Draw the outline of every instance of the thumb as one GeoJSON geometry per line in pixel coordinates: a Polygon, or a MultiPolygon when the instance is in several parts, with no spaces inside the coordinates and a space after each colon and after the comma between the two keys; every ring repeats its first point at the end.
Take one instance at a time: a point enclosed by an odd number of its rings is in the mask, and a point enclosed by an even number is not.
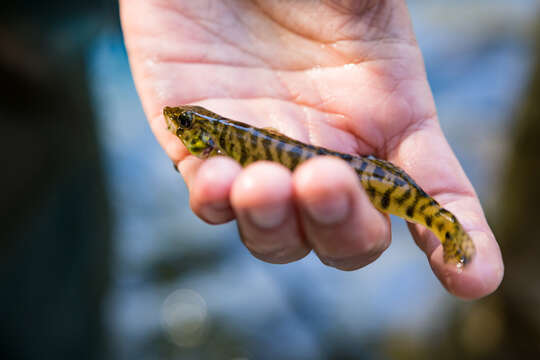
{"type": "Polygon", "coordinates": [[[479,199],[444,136],[436,118],[425,121],[422,126],[406,134],[390,153],[389,159],[398,164],[432,197],[436,199],[442,206],[453,213],[458,219],[475,244],[476,254],[472,261],[462,268],[458,268],[455,264],[444,262],[442,244],[430,230],[418,224],[409,224],[409,229],[419,247],[425,252],[434,273],[449,292],[461,298],[472,299],[483,297],[495,291],[502,280],[504,269],[502,258],[499,247],[484,215],[479,199]]]}

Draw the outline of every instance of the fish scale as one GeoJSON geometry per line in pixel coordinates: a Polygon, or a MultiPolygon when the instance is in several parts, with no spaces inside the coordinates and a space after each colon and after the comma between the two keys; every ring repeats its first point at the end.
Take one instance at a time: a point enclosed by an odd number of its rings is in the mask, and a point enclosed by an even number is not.
{"type": "Polygon", "coordinates": [[[210,156],[222,155],[231,157],[244,167],[256,161],[263,160],[278,162],[292,171],[303,162],[315,156],[325,155],[339,157],[348,163],[356,172],[360,182],[375,207],[382,212],[392,214],[411,222],[418,223],[430,229],[442,243],[445,262],[453,262],[460,266],[470,263],[475,253],[475,247],[472,240],[454,215],[442,207],[421,188],[415,182],[404,170],[389,162],[372,156],[357,156],[338,152],[304,143],[286,136],[273,129],[257,128],[244,123],[225,118],[200,106],[187,105],[176,107],[165,107],[163,112],[169,130],[179,138],[193,155],[203,158],[210,156]]]}

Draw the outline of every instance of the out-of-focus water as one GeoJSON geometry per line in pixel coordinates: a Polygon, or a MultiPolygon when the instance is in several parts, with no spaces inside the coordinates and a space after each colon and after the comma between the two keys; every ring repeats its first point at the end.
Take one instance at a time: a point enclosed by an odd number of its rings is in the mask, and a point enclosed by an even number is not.
{"type": "MultiPolygon", "coordinates": [[[[155,140],[146,121],[133,85],[124,48],[119,34],[104,34],[96,44],[91,57],[94,92],[99,113],[101,142],[105,151],[107,171],[115,214],[116,259],[113,290],[108,303],[108,318],[120,358],[149,358],[150,343],[168,332],[173,344],[194,346],[208,342],[213,329],[219,327],[248,341],[242,344],[238,355],[251,354],[258,359],[282,358],[293,353],[295,359],[323,359],[333,336],[339,336],[339,343],[367,343],[369,339],[402,329],[415,336],[436,331],[445,323],[445,313],[456,301],[444,291],[432,273],[424,256],[414,244],[402,221],[393,221],[393,243],[389,250],[372,265],[356,272],[342,272],[324,266],[312,255],[296,263],[285,265],[269,265],[254,259],[241,244],[234,224],[219,226],[206,225],[190,212],[185,184],[155,140]],[[163,320],[174,318],[176,323],[163,320]]],[[[511,123],[511,114],[527,77],[528,61],[527,33],[535,13],[536,1],[508,2],[456,1],[410,1],[409,5],[444,130],[485,204],[490,205],[490,194],[496,190],[495,174],[505,147],[505,135],[511,123]]]]}

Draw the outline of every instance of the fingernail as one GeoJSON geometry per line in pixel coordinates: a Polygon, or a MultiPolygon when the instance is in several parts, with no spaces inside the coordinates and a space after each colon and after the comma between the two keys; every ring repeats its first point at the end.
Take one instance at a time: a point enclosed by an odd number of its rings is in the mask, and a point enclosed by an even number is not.
{"type": "Polygon", "coordinates": [[[287,213],[285,205],[281,204],[276,204],[276,205],[254,208],[250,209],[247,213],[252,223],[258,227],[265,229],[269,229],[274,228],[281,224],[285,219],[286,213],[287,213]]]}
{"type": "Polygon", "coordinates": [[[349,198],[345,193],[341,192],[327,197],[326,198],[312,201],[305,204],[306,209],[309,215],[317,222],[324,225],[330,225],[338,223],[344,220],[347,216],[349,212],[349,198]]]}
{"type": "MultiPolygon", "coordinates": [[[[498,261],[498,259],[493,259],[489,262],[485,262],[481,267],[481,274],[482,280],[486,289],[491,289],[492,291],[497,288],[502,280],[504,273],[504,265],[502,261],[498,261]]],[[[487,254],[479,254],[479,252],[486,251],[488,247],[488,244],[492,241],[486,233],[481,232],[470,234],[475,244],[477,254],[474,256],[479,258],[483,255],[485,259],[487,254]]]]}

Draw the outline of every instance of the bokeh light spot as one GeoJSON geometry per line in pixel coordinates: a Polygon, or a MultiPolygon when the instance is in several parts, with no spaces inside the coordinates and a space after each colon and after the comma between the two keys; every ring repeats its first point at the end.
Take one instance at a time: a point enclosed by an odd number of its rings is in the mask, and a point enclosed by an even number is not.
{"type": "Polygon", "coordinates": [[[199,345],[204,342],[207,328],[208,318],[207,306],[203,297],[198,293],[189,289],[178,289],[169,295],[165,300],[162,307],[162,324],[172,341],[179,346],[184,347],[194,347],[199,345]]]}

